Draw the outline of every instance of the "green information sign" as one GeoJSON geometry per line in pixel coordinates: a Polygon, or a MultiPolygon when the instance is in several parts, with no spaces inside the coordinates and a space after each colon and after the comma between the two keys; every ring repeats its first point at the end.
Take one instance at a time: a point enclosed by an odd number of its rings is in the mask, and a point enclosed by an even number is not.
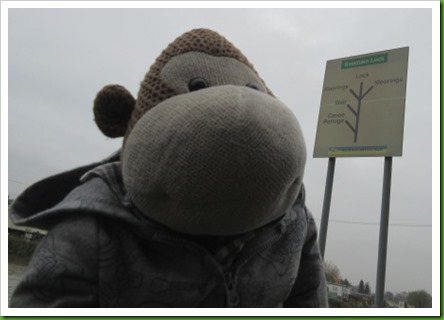
{"type": "Polygon", "coordinates": [[[380,156],[385,157],[402,155],[408,57],[409,47],[402,48],[327,61],[313,157],[353,157],[380,156]]]}
{"type": "Polygon", "coordinates": [[[345,60],[342,61],[342,69],[357,67],[382,63],[386,63],[387,61],[388,53],[383,53],[385,54],[380,54],[376,55],[361,57],[362,58],[357,58],[345,60]]]}

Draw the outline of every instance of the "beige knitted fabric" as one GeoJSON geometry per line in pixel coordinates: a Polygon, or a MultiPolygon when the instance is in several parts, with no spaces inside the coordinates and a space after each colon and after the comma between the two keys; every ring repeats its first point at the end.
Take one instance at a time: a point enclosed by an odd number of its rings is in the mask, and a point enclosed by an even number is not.
{"type": "Polygon", "coordinates": [[[227,85],[202,90],[170,98],[151,110],[137,122],[127,140],[122,159],[124,183],[133,202],[147,216],[175,230],[189,234],[232,235],[255,229],[281,216],[295,200],[301,187],[306,155],[304,140],[298,123],[291,111],[278,100],[261,92],[244,87],[227,85]]]}

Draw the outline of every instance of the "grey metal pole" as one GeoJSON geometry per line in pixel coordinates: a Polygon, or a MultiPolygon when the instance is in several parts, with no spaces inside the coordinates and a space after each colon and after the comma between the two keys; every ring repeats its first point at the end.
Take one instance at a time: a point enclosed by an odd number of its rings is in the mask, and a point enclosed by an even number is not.
{"type": "Polygon", "coordinates": [[[387,248],[388,239],[389,217],[391,185],[392,163],[392,157],[385,157],[382,200],[379,242],[378,256],[377,273],[375,297],[375,303],[377,308],[384,308],[384,303],[386,266],[387,248]]]}
{"type": "Polygon", "coordinates": [[[323,206],[319,236],[319,241],[320,253],[323,260],[324,256],[325,249],[328,224],[330,208],[331,200],[332,188],[334,176],[335,164],[335,157],[329,158],[325,189],[323,206]]]}

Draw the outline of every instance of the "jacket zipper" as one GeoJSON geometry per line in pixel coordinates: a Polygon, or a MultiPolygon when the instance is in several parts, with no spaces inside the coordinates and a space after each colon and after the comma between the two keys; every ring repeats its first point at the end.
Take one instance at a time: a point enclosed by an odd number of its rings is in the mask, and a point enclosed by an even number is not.
{"type": "Polygon", "coordinates": [[[240,267],[243,264],[258,253],[263,251],[269,247],[283,235],[279,234],[281,235],[276,235],[271,238],[265,243],[256,247],[251,250],[249,250],[248,254],[233,263],[228,272],[224,273],[224,277],[227,296],[227,307],[237,307],[240,303],[240,297],[239,293],[237,289],[237,283],[235,278],[237,271],[240,267]]]}
{"type": "MultiPolygon", "coordinates": [[[[227,297],[227,307],[236,307],[240,302],[240,296],[238,292],[235,279],[235,275],[233,273],[232,268],[230,271],[223,273],[224,280],[227,297]]],[[[208,255],[207,251],[200,246],[187,240],[179,239],[173,236],[165,235],[160,236],[169,242],[186,247],[186,248],[201,251],[203,254],[208,255]]],[[[213,261],[217,264],[219,263],[215,260],[213,261]]],[[[213,258],[212,256],[209,257],[213,258]]]]}
{"type": "MultiPolygon", "coordinates": [[[[250,250],[241,258],[236,261],[234,261],[228,271],[224,273],[224,279],[227,296],[227,307],[237,307],[240,303],[240,297],[239,293],[237,289],[237,284],[235,279],[238,268],[252,257],[258,253],[268,248],[282,237],[283,232],[273,236],[264,243],[255,247],[250,250]]],[[[203,253],[208,254],[206,250],[202,246],[198,245],[187,240],[179,239],[176,237],[168,235],[160,236],[170,242],[187,247],[189,249],[193,248],[203,253]]]]}
{"type": "Polygon", "coordinates": [[[239,304],[240,300],[240,297],[236,287],[236,283],[232,272],[229,272],[224,275],[225,280],[225,284],[227,296],[227,306],[230,307],[235,307],[239,304]]]}

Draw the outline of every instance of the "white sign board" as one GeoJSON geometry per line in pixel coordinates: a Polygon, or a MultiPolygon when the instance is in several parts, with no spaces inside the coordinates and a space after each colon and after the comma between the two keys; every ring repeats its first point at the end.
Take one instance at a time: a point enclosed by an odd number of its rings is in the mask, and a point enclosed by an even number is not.
{"type": "Polygon", "coordinates": [[[402,155],[408,57],[409,47],[402,48],[327,61],[313,157],[357,157],[380,156],[385,157],[402,155]]]}

